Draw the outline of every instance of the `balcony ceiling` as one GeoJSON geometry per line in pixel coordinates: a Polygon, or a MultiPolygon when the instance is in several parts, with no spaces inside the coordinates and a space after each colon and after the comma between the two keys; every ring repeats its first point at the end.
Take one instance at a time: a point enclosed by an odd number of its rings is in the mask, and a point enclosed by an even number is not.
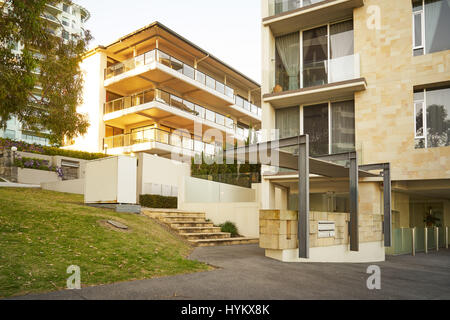
{"type": "Polygon", "coordinates": [[[364,0],[327,0],[312,5],[271,16],[263,19],[263,25],[270,27],[274,36],[277,36],[312,27],[327,23],[347,17],[353,17],[353,9],[364,6],[364,0]]]}
{"type": "Polygon", "coordinates": [[[351,96],[356,92],[365,90],[367,85],[364,78],[350,80],[318,86],[283,92],[281,93],[267,94],[263,96],[264,102],[269,102],[275,109],[300,105],[317,103],[344,98],[351,96]]]}
{"type": "Polygon", "coordinates": [[[179,95],[188,100],[197,100],[205,104],[221,108],[226,107],[232,104],[232,99],[214,92],[209,92],[215,90],[205,90],[203,85],[191,79],[187,80],[187,77],[169,68],[156,64],[156,66],[147,65],[142,68],[133,70],[111,79],[106,80],[105,85],[106,89],[124,96],[128,96],[146,89],[150,87],[155,88],[157,87],[175,92],[179,95]]]}
{"type": "Polygon", "coordinates": [[[190,60],[194,61],[195,59],[199,60],[204,58],[202,65],[208,67],[215,73],[226,74],[229,79],[230,84],[247,89],[254,90],[261,88],[259,84],[225,63],[178,34],[172,30],[158,22],[155,22],[119,39],[113,43],[105,47],[108,54],[118,61],[122,61],[133,56],[133,48],[137,47],[138,51],[154,44],[157,38],[167,46],[170,46],[173,50],[177,50],[185,55],[190,56],[190,60]]]}
{"type": "MultiPolygon", "coordinates": [[[[194,121],[199,119],[195,116],[183,111],[174,109],[174,113],[164,109],[170,109],[171,107],[158,103],[153,102],[145,105],[134,107],[117,112],[105,115],[104,120],[106,125],[110,125],[115,127],[124,129],[127,127],[150,121],[157,122],[175,129],[186,129],[192,132],[194,131],[194,121]]],[[[204,119],[202,127],[203,131],[210,129],[218,129],[222,131],[226,130],[224,126],[217,125],[204,119]]]]}

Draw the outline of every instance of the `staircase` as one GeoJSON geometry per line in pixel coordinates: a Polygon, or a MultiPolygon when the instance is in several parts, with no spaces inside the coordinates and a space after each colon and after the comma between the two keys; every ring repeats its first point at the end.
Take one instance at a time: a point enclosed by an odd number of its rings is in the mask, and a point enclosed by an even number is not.
{"type": "Polygon", "coordinates": [[[206,221],[206,217],[205,213],[189,212],[177,210],[155,209],[142,208],[142,214],[158,220],[167,225],[195,246],[201,247],[212,246],[238,245],[245,244],[252,244],[260,242],[258,238],[248,238],[242,237],[236,238],[232,238],[230,233],[221,232],[221,227],[216,227],[210,222],[206,221]]]}

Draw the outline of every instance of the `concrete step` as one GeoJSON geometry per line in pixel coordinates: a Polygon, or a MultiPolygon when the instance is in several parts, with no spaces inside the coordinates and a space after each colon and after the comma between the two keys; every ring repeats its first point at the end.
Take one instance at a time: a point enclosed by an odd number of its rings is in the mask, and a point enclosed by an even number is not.
{"type": "Polygon", "coordinates": [[[187,226],[189,227],[176,227],[175,229],[181,233],[214,233],[221,232],[221,228],[219,227],[210,226],[204,227],[203,226],[197,227],[191,227],[187,226]]]}
{"type": "Polygon", "coordinates": [[[247,244],[255,244],[259,243],[259,239],[257,238],[227,238],[223,239],[207,239],[189,240],[192,244],[199,247],[218,246],[240,245],[247,244]]]}
{"type": "Polygon", "coordinates": [[[191,228],[200,227],[209,228],[214,227],[214,224],[209,222],[188,221],[187,221],[183,222],[179,222],[169,223],[170,227],[174,229],[183,228],[181,227],[191,228]]]}
{"type": "Polygon", "coordinates": [[[212,240],[225,239],[230,238],[231,234],[229,233],[216,232],[214,233],[178,233],[182,236],[188,239],[189,240],[212,240]]]}
{"type": "Polygon", "coordinates": [[[174,223],[185,222],[206,222],[205,219],[206,218],[187,217],[173,216],[163,216],[165,217],[161,217],[160,220],[170,224],[174,223]]]}
{"type": "Polygon", "coordinates": [[[153,218],[157,218],[161,219],[161,218],[169,216],[170,217],[183,217],[202,218],[206,218],[206,214],[205,213],[197,212],[189,212],[174,210],[172,211],[164,209],[152,209],[144,208],[143,210],[142,208],[142,213],[148,216],[153,218]]]}

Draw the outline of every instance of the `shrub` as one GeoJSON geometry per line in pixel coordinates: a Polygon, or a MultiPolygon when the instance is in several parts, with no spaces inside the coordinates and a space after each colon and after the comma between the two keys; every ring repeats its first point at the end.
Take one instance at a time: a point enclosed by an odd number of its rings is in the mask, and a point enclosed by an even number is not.
{"type": "Polygon", "coordinates": [[[14,165],[17,167],[22,168],[39,170],[55,172],[57,173],[59,177],[63,178],[63,173],[61,168],[59,167],[54,166],[50,165],[48,160],[45,160],[34,158],[21,157],[20,155],[16,156],[16,157],[14,161],[14,165]]]}
{"type": "Polygon", "coordinates": [[[177,209],[178,207],[177,197],[168,197],[156,195],[141,195],[140,198],[140,202],[141,206],[149,208],[164,209],[177,209]]]}
{"type": "Polygon", "coordinates": [[[229,221],[228,221],[223,224],[220,225],[221,229],[221,233],[222,232],[230,233],[232,237],[236,237],[239,236],[238,230],[235,224],[229,221]]]}
{"type": "Polygon", "coordinates": [[[79,151],[67,150],[62,149],[54,147],[43,146],[35,144],[29,144],[25,142],[21,141],[12,141],[14,140],[0,138],[0,147],[10,150],[13,146],[17,147],[18,151],[39,154],[51,156],[61,156],[79,159],[88,160],[93,160],[103,158],[107,155],[100,153],[92,153],[79,151]]]}

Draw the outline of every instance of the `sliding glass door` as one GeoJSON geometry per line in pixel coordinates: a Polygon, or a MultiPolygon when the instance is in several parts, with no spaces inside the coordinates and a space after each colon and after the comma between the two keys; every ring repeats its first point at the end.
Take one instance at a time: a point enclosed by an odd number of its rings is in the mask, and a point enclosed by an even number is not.
{"type": "Polygon", "coordinates": [[[329,107],[328,103],[327,103],[317,105],[303,107],[303,112],[304,134],[309,134],[310,144],[310,155],[324,155],[329,153],[329,130],[328,111],[329,107]]]}
{"type": "Polygon", "coordinates": [[[334,102],[328,102],[315,105],[277,109],[275,113],[276,117],[276,127],[279,131],[279,139],[297,136],[300,134],[308,134],[310,139],[310,155],[322,155],[354,151],[356,143],[355,134],[355,109],[354,100],[334,102]],[[302,116],[302,127],[300,124],[302,116]]]}
{"type": "Polygon", "coordinates": [[[328,45],[327,26],[322,26],[324,27],[317,28],[303,32],[303,86],[306,87],[328,84],[327,60],[328,62],[328,45]]]}
{"type": "Polygon", "coordinates": [[[347,20],[342,22],[331,24],[278,37],[275,40],[275,85],[272,92],[281,92],[323,85],[330,83],[353,79],[359,76],[359,57],[354,55],[354,41],[353,20],[347,20]]]}

